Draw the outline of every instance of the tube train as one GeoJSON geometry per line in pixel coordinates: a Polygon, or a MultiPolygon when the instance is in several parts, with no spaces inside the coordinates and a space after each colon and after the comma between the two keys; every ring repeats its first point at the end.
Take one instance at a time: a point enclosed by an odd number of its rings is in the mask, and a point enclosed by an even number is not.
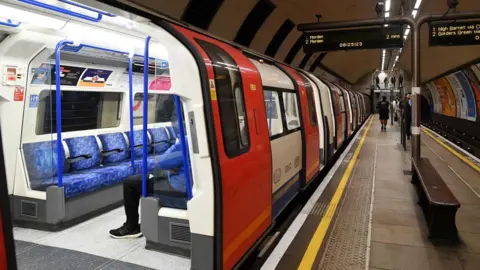
{"type": "Polygon", "coordinates": [[[178,139],[184,147],[184,165],[188,170],[185,191],[157,190],[142,197],[141,218],[142,231],[147,240],[147,246],[166,252],[190,256],[192,269],[230,269],[239,263],[268,231],[287,204],[311,183],[370,114],[370,99],[365,95],[347,90],[335,83],[320,79],[314,75],[171,21],[152,24],[143,19],[133,21],[121,16],[125,11],[103,5],[109,12],[68,0],[49,2],[33,0],[0,1],[0,65],[3,69],[0,97],[0,121],[8,188],[14,221],[17,225],[51,229],[59,229],[120,205],[122,201],[122,182],[129,177],[141,175],[144,182],[158,170],[158,156],[178,139]],[[171,126],[178,126],[178,133],[171,126]]]}

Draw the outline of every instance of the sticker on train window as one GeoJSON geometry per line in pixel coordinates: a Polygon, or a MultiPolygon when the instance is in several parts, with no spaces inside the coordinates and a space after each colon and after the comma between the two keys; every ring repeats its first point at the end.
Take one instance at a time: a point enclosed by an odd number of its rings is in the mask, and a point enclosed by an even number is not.
{"type": "Polygon", "coordinates": [[[210,89],[211,100],[217,100],[217,96],[216,92],[215,83],[214,79],[210,79],[209,81],[210,89]]]}
{"type": "Polygon", "coordinates": [[[38,106],[38,95],[30,95],[30,100],[29,107],[32,108],[37,108],[38,106]]]}

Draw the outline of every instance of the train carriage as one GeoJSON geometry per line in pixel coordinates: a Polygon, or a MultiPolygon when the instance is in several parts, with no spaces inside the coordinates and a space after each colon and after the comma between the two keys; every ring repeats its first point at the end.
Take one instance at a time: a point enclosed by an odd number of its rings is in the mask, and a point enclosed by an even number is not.
{"type": "Polygon", "coordinates": [[[285,207],[312,182],[319,181],[318,174],[338,156],[338,151],[360,127],[370,113],[368,96],[348,91],[333,83],[233,44],[205,34],[170,20],[159,20],[156,24],[146,23],[146,19],[111,7],[108,12],[71,1],[46,2],[32,1],[0,1],[0,8],[11,11],[7,23],[0,25],[0,65],[15,76],[3,76],[0,94],[0,123],[9,195],[13,206],[14,223],[19,226],[59,230],[121,205],[122,199],[122,182],[142,178],[141,229],[147,241],[147,247],[164,252],[190,257],[193,269],[230,269],[239,264],[270,230],[285,207]],[[186,173],[182,184],[166,181],[149,185],[164,169],[162,154],[177,142],[182,146],[182,170],[186,173]],[[130,14],[128,19],[113,13],[130,14]]]}

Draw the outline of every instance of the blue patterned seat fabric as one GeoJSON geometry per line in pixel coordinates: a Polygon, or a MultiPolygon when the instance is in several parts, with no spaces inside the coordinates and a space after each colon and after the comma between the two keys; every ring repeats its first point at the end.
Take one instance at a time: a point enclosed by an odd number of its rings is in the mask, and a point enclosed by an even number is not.
{"type": "Polygon", "coordinates": [[[159,127],[161,128],[153,128],[148,130],[152,138],[152,143],[154,147],[153,151],[155,155],[156,154],[163,153],[172,145],[169,141],[169,137],[167,133],[167,130],[163,127],[159,127]]]}
{"type": "Polygon", "coordinates": [[[112,154],[103,158],[103,164],[116,163],[123,161],[128,158],[129,154],[129,149],[126,141],[122,133],[118,132],[116,133],[103,134],[98,136],[102,144],[104,152],[119,149],[123,151],[121,152],[112,154]]]}
{"type": "Polygon", "coordinates": [[[88,169],[99,165],[101,161],[100,149],[96,140],[94,136],[86,136],[82,137],[78,137],[66,139],[65,140],[66,143],[70,152],[70,157],[78,157],[84,155],[91,155],[91,157],[83,160],[77,161],[71,164],[71,170],[76,171],[88,169]]]}
{"type": "MultiPolygon", "coordinates": [[[[103,134],[98,136],[103,146],[103,151],[110,151],[116,149],[123,149],[124,151],[108,155],[103,158],[103,166],[98,144],[94,136],[77,137],[73,138],[65,139],[67,145],[70,152],[70,157],[75,157],[87,155],[92,157],[71,163],[70,172],[64,171],[63,178],[63,185],[65,189],[65,197],[69,198],[90,192],[119,183],[134,174],[141,174],[142,170],[142,149],[136,149],[135,154],[134,169],[131,168],[130,154],[130,150],[122,133],[111,133],[109,134],[103,134]]],[[[28,143],[23,145],[24,154],[31,187],[32,189],[44,191],[50,186],[58,184],[57,166],[56,141],[47,141],[45,142],[28,143]]],[[[173,144],[165,141],[168,139],[166,128],[155,128],[149,130],[155,149],[147,158],[147,169],[149,172],[160,169],[159,159],[158,156],[162,154],[173,144]]],[[[134,138],[135,145],[142,145],[142,131],[134,131],[134,138]]]]}

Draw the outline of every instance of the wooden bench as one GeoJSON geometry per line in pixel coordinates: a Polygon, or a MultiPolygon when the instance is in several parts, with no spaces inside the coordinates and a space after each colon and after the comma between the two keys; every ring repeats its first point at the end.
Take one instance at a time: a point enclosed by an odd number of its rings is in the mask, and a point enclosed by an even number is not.
{"type": "Polygon", "coordinates": [[[460,204],[428,159],[422,158],[412,159],[413,169],[412,184],[416,185],[419,198],[419,204],[421,207],[425,216],[430,234],[429,238],[442,238],[456,240],[458,237],[455,220],[455,216],[460,204]]]}

